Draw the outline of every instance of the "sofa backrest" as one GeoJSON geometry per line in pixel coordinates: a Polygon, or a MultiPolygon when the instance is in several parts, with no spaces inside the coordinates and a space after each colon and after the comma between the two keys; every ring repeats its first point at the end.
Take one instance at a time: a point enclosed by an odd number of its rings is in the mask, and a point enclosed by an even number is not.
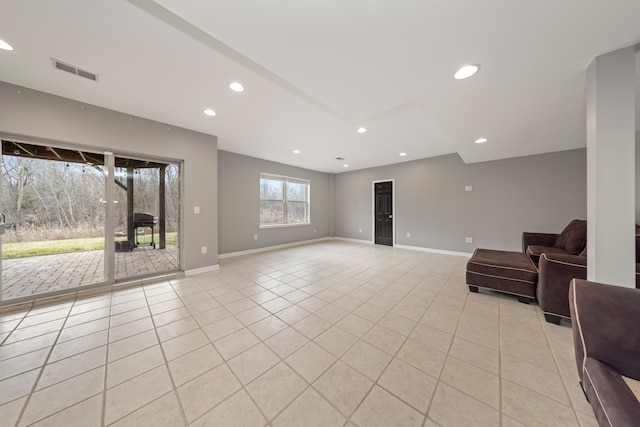
{"type": "Polygon", "coordinates": [[[592,357],[608,365],[620,374],[636,380],[640,380],[640,320],[640,313],[637,308],[640,304],[640,290],[574,279],[571,283],[569,293],[569,300],[575,344],[576,360],[578,364],[578,371],[581,378],[585,357],[592,357]]]}
{"type": "Polygon", "coordinates": [[[563,249],[569,253],[575,255],[580,254],[586,246],[587,238],[587,220],[582,220],[574,219],[564,229],[555,242],[554,247],[563,249]]]}

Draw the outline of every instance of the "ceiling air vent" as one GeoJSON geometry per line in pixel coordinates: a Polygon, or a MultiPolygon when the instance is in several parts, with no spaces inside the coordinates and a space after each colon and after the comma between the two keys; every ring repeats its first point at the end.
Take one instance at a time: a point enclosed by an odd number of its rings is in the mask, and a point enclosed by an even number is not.
{"type": "Polygon", "coordinates": [[[98,81],[98,75],[85,70],[83,70],[72,65],[63,62],[53,58],[51,58],[53,64],[55,68],[75,75],[89,79],[93,81],[98,81]]]}

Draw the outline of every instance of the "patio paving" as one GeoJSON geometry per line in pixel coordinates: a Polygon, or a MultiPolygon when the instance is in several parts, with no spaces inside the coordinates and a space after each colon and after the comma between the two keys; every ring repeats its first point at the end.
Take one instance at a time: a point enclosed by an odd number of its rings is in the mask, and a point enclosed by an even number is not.
{"type": "MultiPolygon", "coordinates": [[[[6,260],[2,260],[2,299],[7,300],[60,290],[73,288],[84,285],[104,282],[104,250],[89,251],[6,260]]],[[[154,249],[149,246],[140,246],[130,252],[115,252],[116,279],[139,276],[158,272],[178,269],[177,246],[168,246],[164,249],[154,249]]]]}

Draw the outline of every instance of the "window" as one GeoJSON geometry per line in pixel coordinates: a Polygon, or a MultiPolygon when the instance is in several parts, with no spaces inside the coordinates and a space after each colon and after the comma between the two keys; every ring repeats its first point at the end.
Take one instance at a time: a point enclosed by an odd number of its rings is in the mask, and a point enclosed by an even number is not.
{"type": "Polygon", "coordinates": [[[260,179],[260,226],[294,225],[299,224],[310,224],[309,209],[310,201],[310,183],[308,180],[265,174],[261,174],[260,179]]]}

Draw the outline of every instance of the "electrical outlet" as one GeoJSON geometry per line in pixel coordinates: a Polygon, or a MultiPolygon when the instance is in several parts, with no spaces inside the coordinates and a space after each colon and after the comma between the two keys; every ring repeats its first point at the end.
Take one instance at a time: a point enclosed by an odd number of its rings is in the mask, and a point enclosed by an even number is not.
{"type": "Polygon", "coordinates": [[[362,233],[362,229],[360,227],[359,232],[360,233],[362,233]]]}
{"type": "Polygon", "coordinates": [[[207,254],[207,246],[202,246],[201,249],[201,254],[207,254]]]}
{"type": "Polygon", "coordinates": [[[256,234],[254,234],[253,238],[254,240],[258,240],[258,235],[256,234]]]}
{"type": "Polygon", "coordinates": [[[314,233],[317,233],[317,228],[314,228],[314,233]]]}
{"type": "Polygon", "coordinates": [[[472,237],[466,237],[466,243],[472,243],[473,241],[472,237]]]}
{"type": "Polygon", "coordinates": [[[407,232],[406,235],[407,238],[410,238],[411,237],[411,233],[409,232],[407,232]]]}
{"type": "Polygon", "coordinates": [[[471,192],[472,190],[472,186],[468,185],[470,186],[465,186],[465,191],[467,192],[471,192]]]}

